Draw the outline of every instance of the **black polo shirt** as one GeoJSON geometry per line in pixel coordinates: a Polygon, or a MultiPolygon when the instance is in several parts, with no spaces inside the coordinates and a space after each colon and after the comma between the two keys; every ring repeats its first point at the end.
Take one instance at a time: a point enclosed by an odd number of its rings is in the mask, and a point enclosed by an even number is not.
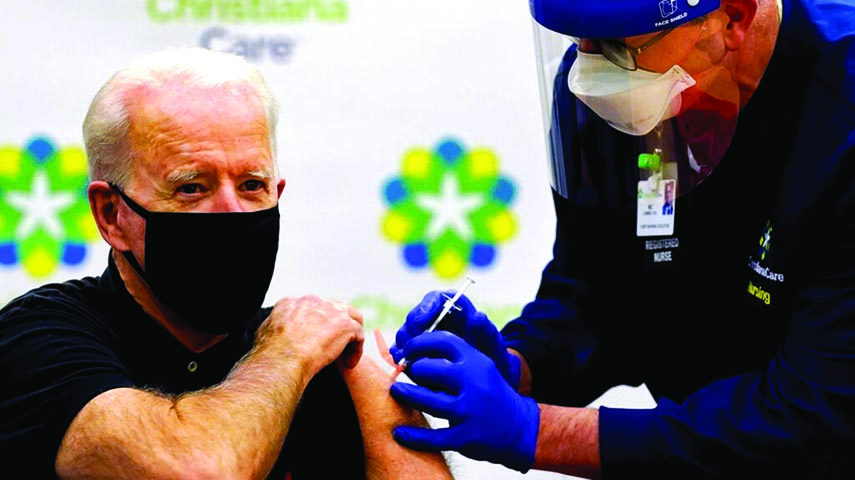
{"type": "MultiPolygon", "coordinates": [[[[104,391],[124,387],[155,389],[166,394],[177,394],[211,387],[223,381],[233,367],[252,347],[255,331],[271,310],[260,310],[243,334],[234,334],[199,355],[189,351],[142,310],[127,291],[111,258],[103,275],[39,287],[12,301],[0,313],[0,469],[15,478],[56,478],[54,463],[60,443],[71,422],[84,405],[104,391]]],[[[305,478],[364,478],[364,449],[355,410],[346,385],[334,367],[327,367],[312,379],[297,410],[279,460],[271,478],[284,478],[288,472],[294,480],[305,478]]]]}

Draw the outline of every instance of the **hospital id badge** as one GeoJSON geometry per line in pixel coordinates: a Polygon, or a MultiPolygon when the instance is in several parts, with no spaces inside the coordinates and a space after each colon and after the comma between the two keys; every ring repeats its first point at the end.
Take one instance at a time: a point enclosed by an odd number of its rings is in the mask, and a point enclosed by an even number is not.
{"type": "Polygon", "coordinates": [[[640,181],[638,185],[637,220],[637,236],[641,237],[652,236],[672,236],[674,231],[675,205],[675,194],[676,182],[672,179],[663,179],[657,174],[647,179],[640,181]]]}

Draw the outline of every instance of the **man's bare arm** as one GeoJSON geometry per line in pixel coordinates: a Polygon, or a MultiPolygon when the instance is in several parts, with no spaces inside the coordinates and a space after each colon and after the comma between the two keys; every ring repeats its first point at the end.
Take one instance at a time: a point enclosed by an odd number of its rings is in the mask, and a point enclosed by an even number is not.
{"type": "Polygon", "coordinates": [[[590,408],[572,408],[547,405],[540,405],[540,416],[539,429],[535,454],[534,469],[558,472],[598,480],[601,476],[601,468],[599,452],[598,411],[590,408]]]}
{"type": "Polygon", "coordinates": [[[520,361],[520,376],[518,392],[524,395],[529,395],[531,392],[531,383],[532,381],[530,369],[526,360],[520,353],[512,349],[508,349],[509,353],[517,357],[520,361]]]}
{"type": "Polygon", "coordinates": [[[282,299],[259,330],[256,346],[235,368],[220,386],[171,398],[135,389],[115,389],[97,396],[80,411],[66,433],[56,459],[57,472],[61,478],[264,478],[275,464],[295,409],[308,382],[320,369],[337,359],[350,343],[355,354],[342,362],[353,365],[361,352],[362,332],[360,315],[352,309],[313,297],[306,297],[296,300],[282,299]]]}
{"type": "MultiPolygon", "coordinates": [[[[597,410],[588,408],[568,408],[541,404],[539,427],[535,457],[534,469],[558,472],[586,478],[597,479],[601,477],[601,466],[599,452],[599,419],[597,410]]],[[[517,351],[509,349],[509,353],[517,356],[521,361],[519,393],[529,395],[532,388],[532,375],[526,359],[517,351]]]]}
{"type": "Polygon", "coordinates": [[[441,452],[421,452],[404,448],[392,439],[392,430],[401,424],[428,426],[426,419],[418,412],[402,406],[392,399],[388,392],[393,381],[391,376],[377,365],[373,360],[363,357],[358,366],[351,370],[343,370],[343,376],[350,390],[357,412],[365,446],[366,464],[366,472],[368,480],[412,478],[427,479],[453,479],[441,452]]]}

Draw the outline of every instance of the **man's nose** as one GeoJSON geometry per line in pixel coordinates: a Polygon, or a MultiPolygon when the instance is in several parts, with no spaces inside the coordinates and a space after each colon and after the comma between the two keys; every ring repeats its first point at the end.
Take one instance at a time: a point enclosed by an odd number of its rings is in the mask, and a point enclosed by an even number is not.
{"type": "Polygon", "coordinates": [[[212,202],[210,206],[212,212],[242,212],[246,210],[242,203],[238,194],[235,188],[223,186],[217,190],[216,194],[212,197],[212,202]]]}

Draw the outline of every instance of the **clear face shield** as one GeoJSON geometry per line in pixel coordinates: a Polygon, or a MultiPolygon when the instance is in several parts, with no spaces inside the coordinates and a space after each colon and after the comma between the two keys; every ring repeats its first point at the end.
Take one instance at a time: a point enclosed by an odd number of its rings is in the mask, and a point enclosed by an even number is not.
{"type": "Polygon", "coordinates": [[[687,0],[695,7],[672,0],[644,2],[637,0],[602,0],[593,6],[565,0],[532,0],[542,110],[550,161],[552,186],[558,193],[577,205],[604,208],[635,208],[638,212],[638,236],[670,235],[673,231],[674,200],[700,184],[712,171],[724,155],[734,131],[738,109],[738,85],[723,69],[706,68],[692,76],[687,70],[689,53],[705,37],[706,15],[718,7],[718,0],[687,0]],[[615,23],[618,15],[628,23],[615,23]],[[609,7],[622,14],[613,15],[609,7]],[[558,32],[574,32],[576,36],[558,32]]]}

